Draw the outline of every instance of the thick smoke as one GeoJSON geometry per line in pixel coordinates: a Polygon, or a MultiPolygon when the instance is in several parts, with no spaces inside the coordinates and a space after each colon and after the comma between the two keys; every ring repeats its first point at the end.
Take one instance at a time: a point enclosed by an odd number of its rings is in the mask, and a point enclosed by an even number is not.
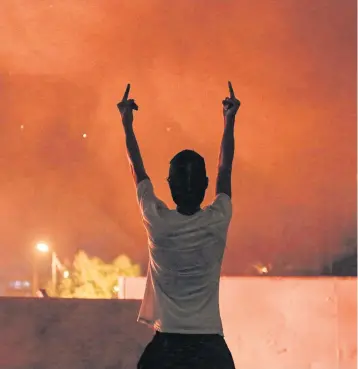
{"type": "Polygon", "coordinates": [[[257,262],[271,263],[283,273],[284,267],[318,269],[335,255],[346,252],[345,242],[355,236],[356,224],[356,19],[355,1],[212,1],[103,1],[53,1],[33,2],[8,0],[0,3],[1,172],[0,177],[0,239],[4,264],[23,259],[25,265],[33,243],[42,238],[51,242],[62,257],[70,256],[78,248],[85,248],[91,253],[108,258],[124,252],[145,265],[147,256],[145,235],[136,205],[134,186],[126,160],[122,130],[115,103],[122,95],[127,82],[132,82],[132,93],[140,107],[135,123],[145,163],[159,196],[172,205],[165,180],[170,158],[181,149],[194,148],[205,156],[211,183],[205,203],[213,198],[217,157],[222,130],[221,101],[227,94],[227,80],[231,79],[242,106],[237,120],[233,196],[235,209],[223,273],[250,273],[250,265],[257,262]]]}

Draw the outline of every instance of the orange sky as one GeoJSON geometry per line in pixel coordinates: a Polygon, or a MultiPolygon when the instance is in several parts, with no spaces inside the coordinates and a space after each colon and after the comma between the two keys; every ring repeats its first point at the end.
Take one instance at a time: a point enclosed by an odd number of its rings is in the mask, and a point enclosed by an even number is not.
{"type": "Polygon", "coordinates": [[[272,263],[279,269],[288,263],[296,268],[319,268],[334,255],[347,252],[346,242],[356,235],[356,6],[355,0],[275,1],[271,0],[215,1],[97,1],[73,0],[36,2],[4,0],[0,5],[0,52],[1,124],[0,147],[0,241],[3,263],[10,269],[28,264],[31,247],[39,238],[50,242],[62,257],[70,256],[78,247],[104,258],[111,258],[123,252],[145,265],[147,256],[145,232],[141,225],[133,185],[125,155],[123,133],[115,102],[122,96],[127,81],[132,83],[132,95],[141,107],[134,121],[147,170],[154,182],[157,194],[172,205],[166,181],[169,160],[179,149],[194,148],[205,156],[211,183],[205,203],[213,198],[217,157],[222,132],[221,101],[227,94],[227,79],[231,80],[242,105],[237,121],[233,193],[234,211],[223,273],[247,273],[250,265],[255,262],[272,263]]]}

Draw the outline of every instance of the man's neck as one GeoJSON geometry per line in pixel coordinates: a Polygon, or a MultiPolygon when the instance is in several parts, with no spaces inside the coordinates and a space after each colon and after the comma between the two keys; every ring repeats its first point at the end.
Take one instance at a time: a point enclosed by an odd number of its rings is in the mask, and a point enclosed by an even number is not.
{"type": "Polygon", "coordinates": [[[187,215],[188,216],[193,215],[201,210],[200,206],[196,207],[197,208],[192,208],[182,207],[178,206],[176,210],[181,214],[183,215],[187,215]]]}

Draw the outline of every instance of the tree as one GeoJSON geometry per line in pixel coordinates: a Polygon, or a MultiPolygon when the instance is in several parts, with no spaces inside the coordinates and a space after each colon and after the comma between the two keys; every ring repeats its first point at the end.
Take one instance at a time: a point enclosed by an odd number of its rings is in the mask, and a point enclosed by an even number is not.
{"type": "Polygon", "coordinates": [[[108,264],[97,257],[91,258],[83,251],[79,251],[75,257],[71,267],[67,278],[62,278],[58,286],[56,294],[51,294],[54,296],[68,298],[100,298],[104,299],[114,297],[114,289],[118,282],[118,276],[124,276],[132,277],[141,275],[140,265],[134,264],[126,255],[121,255],[114,259],[112,263],[108,264]]]}

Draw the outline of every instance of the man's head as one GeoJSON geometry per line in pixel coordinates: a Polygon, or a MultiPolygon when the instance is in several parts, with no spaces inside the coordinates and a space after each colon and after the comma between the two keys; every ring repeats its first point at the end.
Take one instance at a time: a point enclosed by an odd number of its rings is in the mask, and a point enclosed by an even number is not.
{"type": "Polygon", "coordinates": [[[208,186],[208,179],[206,175],[205,159],[193,150],[183,150],[174,156],[170,163],[170,165],[168,181],[173,199],[179,208],[194,210],[200,207],[205,195],[205,192],[208,186]]]}

